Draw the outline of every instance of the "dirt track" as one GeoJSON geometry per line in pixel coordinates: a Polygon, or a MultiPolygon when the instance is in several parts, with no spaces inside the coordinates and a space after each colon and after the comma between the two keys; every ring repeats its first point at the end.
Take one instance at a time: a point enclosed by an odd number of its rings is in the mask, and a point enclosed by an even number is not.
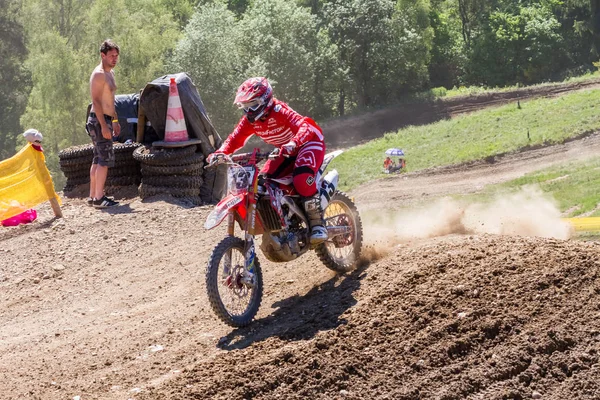
{"type": "Polygon", "coordinates": [[[201,226],[211,207],[187,208],[165,197],[143,202],[124,191],[123,207],[102,212],[87,207],[81,199],[68,199],[63,206],[64,219],[54,220],[48,205],[38,208],[39,219],[31,225],[0,229],[0,399],[15,399],[225,399],[596,399],[600,398],[600,244],[556,238],[568,235],[554,210],[536,193],[524,196],[521,224],[502,222],[493,227],[501,213],[472,208],[449,207],[442,215],[433,213],[431,198],[481,188],[563,160],[600,156],[600,140],[596,134],[568,144],[506,156],[491,163],[477,163],[398,177],[376,182],[351,192],[363,216],[368,243],[362,265],[355,273],[339,277],[324,268],[313,254],[294,264],[273,264],[261,258],[266,292],[257,320],[249,328],[232,330],[215,319],[206,301],[203,278],[204,263],[223,231],[206,233],[201,226]],[[417,206],[410,222],[401,207],[392,206],[384,221],[374,210],[390,206],[389,198],[417,206]],[[436,215],[437,226],[425,217],[436,215]],[[527,205],[544,211],[536,215],[527,205]]]}

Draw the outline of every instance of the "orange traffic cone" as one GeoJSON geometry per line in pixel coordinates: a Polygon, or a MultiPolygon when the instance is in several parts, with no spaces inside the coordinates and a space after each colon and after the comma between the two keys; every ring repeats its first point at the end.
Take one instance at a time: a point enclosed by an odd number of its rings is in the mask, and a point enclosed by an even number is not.
{"type": "Polygon", "coordinates": [[[181,142],[189,140],[183,111],[181,103],[175,78],[170,78],[169,96],[168,101],[165,131],[165,142],[181,142]]]}
{"type": "Polygon", "coordinates": [[[166,119],[164,140],[153,142],[152,145],[156,147],[182,147],[201,143],[201,140],[196,138],[190,140],[188,133],[183,110],[178,90],[177,84],[174,77],[170,77],[169,92],[166,119]]]}

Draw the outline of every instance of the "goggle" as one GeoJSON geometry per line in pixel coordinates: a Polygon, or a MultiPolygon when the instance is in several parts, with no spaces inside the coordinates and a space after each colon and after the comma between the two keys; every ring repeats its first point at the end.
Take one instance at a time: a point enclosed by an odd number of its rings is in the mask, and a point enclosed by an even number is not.
{"type": "Polygon", "coordinates": [[[253,112],[258,110],[262,104],[262,102],[258,99],[257,99],[250,102],[242,103],[237,103],[238,108],[243,110],[247,113],[251,111],[253,112]]]}

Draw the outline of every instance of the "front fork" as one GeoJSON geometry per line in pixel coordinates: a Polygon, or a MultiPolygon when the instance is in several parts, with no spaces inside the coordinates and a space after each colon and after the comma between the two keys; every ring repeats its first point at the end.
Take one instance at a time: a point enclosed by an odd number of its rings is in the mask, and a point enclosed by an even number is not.
{"type": "MultiPolygon", "coordinates": [[[[254,279],[254,269],[256,254],[254,240],[254,236],[247,231],[245,231],[244,250],[244,269],[240,277],[240,283],[248,287],[254,287],[255,284],[254,279]]],[[[228,217],[228,233],[231,237],[234,235],[235,219],[233,213],[230,213],[228,217]]],[[[231,268],[231,260],[229,257],[228,264],[226,261],[226,269],[225,273],[229,275],[233,272],[231,268]]],[[[255,213],[255,208],[250,211],[255,213]]]]}
{"type": "Polygon", "coordinates": [[[254,237],[246,232],[245,243],[245,248],[244,252],[245,256],[245,270],[249,275],[251,279],[254,277],[254,268],[256,256],[254,241],[254,237]]]}

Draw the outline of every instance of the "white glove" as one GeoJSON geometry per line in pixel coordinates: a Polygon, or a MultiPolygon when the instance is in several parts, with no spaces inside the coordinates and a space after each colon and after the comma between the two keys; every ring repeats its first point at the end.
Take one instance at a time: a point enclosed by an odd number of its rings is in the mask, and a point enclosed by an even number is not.
{"type": "Polygon", "coordinates": [[[220,159],[224,158],[225,154],[221,152],[217,151],[216,152],[209,154],[206,161],[209,163],[207,164],[219,163],[217,162],[221,161],[220,159]]]}
{"type": "Polygon", "coordinates": [[[297,145],[294,141],[291,141],[281,146],[280,151],[281,155],[285,157],[288,157],[294,155],[297,145]]]}

